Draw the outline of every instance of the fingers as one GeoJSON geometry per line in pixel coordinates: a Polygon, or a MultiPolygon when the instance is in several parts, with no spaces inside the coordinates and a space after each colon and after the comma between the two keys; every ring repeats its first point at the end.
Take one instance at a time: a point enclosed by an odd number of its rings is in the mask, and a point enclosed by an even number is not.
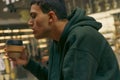
{"type": "Polygon", "coordinates": [[[4,48],[4,51],[6,51],[6,48],[4,48]]]}

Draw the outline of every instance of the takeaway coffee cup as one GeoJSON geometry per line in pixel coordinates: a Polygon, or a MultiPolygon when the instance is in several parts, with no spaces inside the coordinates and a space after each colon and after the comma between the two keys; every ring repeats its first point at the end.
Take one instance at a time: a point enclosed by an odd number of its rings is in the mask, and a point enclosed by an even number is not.
{"type": "Polygon", "coordinates": [[[6,51],[9,57],[13,59],[19,58],[21,54],[23,51],[23,44],[22,40],[17,40],[9,39],[11,40],[7,40],[6,43],[6,51]]]}

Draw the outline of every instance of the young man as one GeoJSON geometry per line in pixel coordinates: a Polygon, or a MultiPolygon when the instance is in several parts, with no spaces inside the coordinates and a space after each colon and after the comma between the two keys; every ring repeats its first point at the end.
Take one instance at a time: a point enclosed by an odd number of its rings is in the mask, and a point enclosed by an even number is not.
{"type": "Polygon", "coordinates": [[[53,39],[53,42],[51,46],[50,53],[48,70],[40,65],[36,63],[31,59],[28,59],[28,57],[24,55],[24,53],[20,56],[22,57],[13,62],[17,63],[15,64],[23,65],[25,69],[29,70],[32,74],[33,74],[40,80],[120,80],[120,77],[118,65],[115,55],[110,46],[106,40],[98,31],[101,27],[102,25],[94,19],[85,15],[85,11],[80,9],[81,8],[76,8],[68,18],[65,7],[63,1],[53,0],[32,0],[30,12],[31,18],[28,23],[31,27],[33,31],[34,36],[36,39],[47,38],[53,39]]]}

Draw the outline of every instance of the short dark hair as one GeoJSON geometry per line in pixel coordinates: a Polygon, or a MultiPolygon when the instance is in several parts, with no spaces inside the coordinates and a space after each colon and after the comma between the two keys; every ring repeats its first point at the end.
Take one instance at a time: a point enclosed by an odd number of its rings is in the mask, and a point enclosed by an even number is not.
{"type": "Polygon", "coordinates": [[[52,10],[53,11],[55,12],[58,18],[59,19],[63,19],[67,18],[67,13],[64,1],[62,0],[61,2],[58,0],[31,0],[31,5],[36,4],[39,6],[40,6],[40,7],[43,12],[43,13],[47,13],[52,10]]]}

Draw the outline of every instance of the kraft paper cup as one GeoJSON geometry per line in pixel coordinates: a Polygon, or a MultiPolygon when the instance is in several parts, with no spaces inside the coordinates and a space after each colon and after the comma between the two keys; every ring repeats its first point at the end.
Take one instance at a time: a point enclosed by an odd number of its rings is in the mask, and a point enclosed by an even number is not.
{"type": "Polygon", "coordinates": [[[22,40],[7,40],[6,45],[6,51],[9,57],[12,58],[19,58],[20,56],[23,51],[23,45],[22,40]]]}

